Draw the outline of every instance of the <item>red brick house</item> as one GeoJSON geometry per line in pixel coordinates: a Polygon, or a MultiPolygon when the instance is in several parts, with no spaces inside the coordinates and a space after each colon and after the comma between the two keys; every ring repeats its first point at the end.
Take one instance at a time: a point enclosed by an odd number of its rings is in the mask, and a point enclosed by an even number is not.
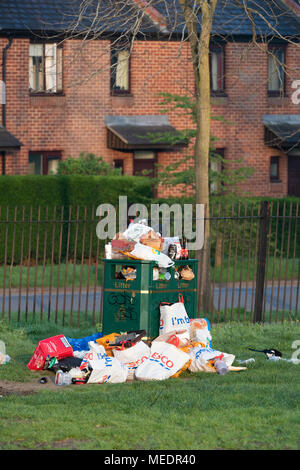
{"type": "MultiPolygon", "coordinates": [[[[117,38],[124,35],[124,28],[117,18],[109,32],[105,32],[99,37],[82,42],[82,37],[68,34],[65,14],[69,12],[69,0],[0,1],[0,53],[2,57],[2,88],[1,92],[2,114],[0,132],[1,174],[46,174],[56,169],[59,158],[78,157],[81,152],[90,152],[123,169],[124,173],[137,174],[144,169],[154,171],[155,162],[165,165],[178,160],[186,150],[183,146],[170,147],[167,141],[156,142],[140,137],[150,131],[166,132],[189,127],[190,123],[187,117],[170,112],[166,115],[161,114],[160,93],[165,92],[181,95],[194,93],[194,83],[189,44],[180,40],[181,34],[180,26],[170,35],[166,11],[147,11],[141,27],[144,33],[137,36],[131,51],[119,45],[117,38]]],[[[300,197],[300,89],[300,19],[298,2],[273,0],[272,15],[266,23],[257,17],[258,29],[261,33],[258,46],[252,43],[251,23],[243,11],[237,12],[234,2],[220,0],[215,19],[211,51],[211,81],[213,114],[222,116],[233,124],[213,121],[212,134],[218,137],[217,147],[229,161],[243,158],[243,166],[255,167],[255,173],[241,187],[255,195],[274,196],[295,195],[300,197]],[[275,23],[277,34],[268,26],[275,23]]],[[[255,1],[265,9],[266,1],[255,1]]]]}

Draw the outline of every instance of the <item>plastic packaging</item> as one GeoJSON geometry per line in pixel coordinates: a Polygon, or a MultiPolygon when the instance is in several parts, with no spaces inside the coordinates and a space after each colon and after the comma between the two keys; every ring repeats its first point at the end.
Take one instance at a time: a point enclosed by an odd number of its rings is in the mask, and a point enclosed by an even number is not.
{"type": "Polygon", "coordinates": [[[255,362],[255,359],[253,358],[248,358],[250,359],[242,360],[241,360],[236,361],[240,364],[247,364],[255,362]]]}
{"type": "Polygon", "coordinates": [[[71,375],[60,370],[58,371],[57,372],[55,378],[55,384],[61,386],[67,386],[71,384],[71,379],[72,379],[71,375]]]}
{"type": "Polygon", "coordinates": [[[0,353],[0,364],[7,364],[11,359],[9,355],[0,353]]]}
{"type": "Polygon", "coordinates": [[[273,356],[269,356],[268,359],[270,361],[276,361],[281,360],[281,357],[279,356],[275,356],[275,355],[273,356]]]}
{"type": "Polygon", "coordinates": [[[219,360],[216,360],[215,364],[214,364],[218,374],[222,375],[226,375],[225,374],[230,371],[229,370],[225,362],[221,360],[217,359],[219,360]]]}
{"type": "Polygon", "coordinates": [[[111,243],[105,245],[105,258],[107,259],[111,259],[112,257],[112,247],[111,243]]]}

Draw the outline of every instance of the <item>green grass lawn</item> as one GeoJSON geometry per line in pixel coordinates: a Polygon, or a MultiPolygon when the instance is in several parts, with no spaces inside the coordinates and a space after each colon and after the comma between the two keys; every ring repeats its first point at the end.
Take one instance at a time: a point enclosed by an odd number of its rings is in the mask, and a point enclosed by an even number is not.
{"type": "MultiPolygon", "coordinates": [[[[152,382],[140,382],[62,387],[54,386],[51,390],[42,385],[32,394],[7,394],[0,398],[0,449],[57,449],[154,450],[269,449],[300,449],[300,365],[283,362],[271,363],[262,354],[249,351],[248,347],[262,348],[273,347],[282,351],[284,357],[290,358],[294,350],[292,345],[295,340],[300,340],[300,325],[286,323],[266,326],[233,323],[228,325],[221,324],[212,328],[213,346],[222,351],[235,354],[237,359],[255,358],[255,363],[249,364],[248,370],[241,372],[231,372],[224,376],[215,374],[186,372],[178,378],[156,383],[152,382]]],[[[55,375],[48,371],[34,372],[28,370],[26,366],[39,340],[60,333],[73,338],[80,338],[98,331],[88,326],[80,330],[69,327],[61,328],[53,323],[36,323],[17,325],[0,324],[0,339],[6,343],[6,351],[12,358],[8,364],[0,366],[0,381],[31,382],[37,383],[40,377],[46,375],[51,379],[55,375]]]]}

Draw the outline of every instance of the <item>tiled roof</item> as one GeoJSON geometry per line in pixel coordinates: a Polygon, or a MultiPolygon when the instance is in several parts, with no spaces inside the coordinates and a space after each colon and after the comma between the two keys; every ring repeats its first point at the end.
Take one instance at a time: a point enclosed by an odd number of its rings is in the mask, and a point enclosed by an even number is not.
{"type": "Polygon", "coordinates": [[[3,151],[3,150],[16,149],[23,145],[22,144],[18,139],[17,139],[9,132],[4,128],[0,125],[0,150],[3,151]]]}
{"type": "MultiPolygon", "coordinates": [[[[129,31],[136,24],[132,17],[132,13],[134,9],[136,19],[137,5],[145,3],[140,1],[125,2],[104,0],[91,6],[92,2],[83,0],[0,0],[0,32],[28,33],[32,32],[61,32],[86,30],[91,24],[97,5],[101,5],[101,9],[92,28],[100,33],[117,33],[129,31]],[[80,22],[78,22],[78,13],[80,4],[82,8],[80,22]],[[109,16],[109,23],[105,20],[109,16]]],[[[300,35],[300,18],[290,9],[286,7],[283,0],[247,0],[247,4],[256,11],[253,16],[255,20],[257,34],[265,36],[277,33],[285,37],[300,35]]],[[[252,27],[250,19],[244,10],[238,6],[235,0],[219,0],[213,22],[213,33],[222,36],[248,36],[252,34],[252,27]]],[[[166,19],[169,31],[175,31],[181,33],[184,29],[184,21],[178,5],[178,0],[153,0],[152,4],[166,19]],[[174,17],[174,7],[176,7],[176,14],[174,17]]],[[[156,33],[161,30],[158,24],[150,20],[150,15],[144,15],[142,7],[138,13],[143,19],[141,26],[142,32],[156,33]]]]}
{"type": "Polygon", "coordinates": [[[83,0],[0,0],[0,31],[6,32],[21,33],[39,32],[43,33],[54,32],[60,33],[67,32],[77,33],[91,28],[94,32],[111,34],[117,32],[125,32],[131,29],[135,25],[138,11],[139,18],[142,18],[141,29],[145,32],[154,32],[158,31],[158,27],[150,20],[149,16],[144,14],[143,10],[139,10],[135,2],[126,2],[126,5],[122,2],[108,0],[96,1],[94,2],[83,0]]]}
{"type": "MultiPolygon", "coordinates": [[[[257,36],[267,36],[274,35],[288,37],[300,35],[300,17],[296,13],[286,6],[283,0],[246,0],[238,2],[234,0],[218,0],[213,22],[212,33],[221,37],[240,36],[252,36],[252,24],[248,12],[252,14],[255,22],[257,36]],[[249,9],[247,13],[238,3],[242,5],[246,4],[249,9]]],[[[169,19],[169,28],[175,30],[181,31],[184,26],[183,16],[179,12],[175,18],[173,12],[175,3],[177,6],[177,12],[180,11],[178,0],[157,0],[156,4],[156,8],[169,19]]]]}

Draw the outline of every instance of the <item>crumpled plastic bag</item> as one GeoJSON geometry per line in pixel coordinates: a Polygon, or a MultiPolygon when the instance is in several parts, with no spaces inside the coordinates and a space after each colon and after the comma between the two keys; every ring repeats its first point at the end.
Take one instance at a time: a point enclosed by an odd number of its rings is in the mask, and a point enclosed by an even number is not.
{"type": "Polygon", "coordinates": [[[151,247],[142,244],[142,243],[136,242],[134,249],[130,252],[121,252],[135,259],[139,259],[151,261],[156,261],[159,267],[164,268],[168,268],[176,264],[168,256],[161,252],[151,247]]]}
{"type": "Polygon", "coordinates": [[[88,379],[87,384],[95,383],[99,384],[106,383],[121,383],[126,382],[128,375],[128,368],[118,360],[111,356],[106,356],[104,347],[100,345],[95,342],[90,342],[90,351],[84,357],[84,359],[92,370],[92,371],[88,379]]]}
{"type": "Polygon", "coordinates": [[[103,336],[102,332],[99,332],[92,335],[84,337],[84,338],[77,339],[66,337],[66,338],[72,347],[73,351],[81,351],[88,350],[89,348],[89,342],[94,341],[95,341],[103,336]]]}
{"type": "Polygon", "coordinates": [[[235,359],[235,355],[225,353],[214,349],[209,347],[203,347],[200,345],[193,348],[188,351],[189,358],[192,359],[188,369],[192,372],[217,372],[214,366],[214,361],[218,358],[225,362],[227,367],[231,366],[235,359]]]}
{"type": "Polygon", "coordinates": [[[138,342],[129,348],[117,348],[113,350],[114,357],[127,366],[128,370],[128,375],[127,380],[133,380],[135,372],[138,366],[143,363],[143,361],[147,359],[150,355],[150,347],[142,341],[138,342]]]}
{"type": "Polygon", "coordinates": [[[122,234],[125,239],[130,241],[139,242],[142,236],[147,234],[152,228],[148,226],[141,223],[130,223],[127,229],[122,234]]]}
{"type": "Polygon", "coordinates": [[[151,344],[150,355],[142,364],[137,367],[135,374],[135,378],[142,381],[155,380],[162,381],[160,380],[165,380],[173,376],[184,367],[184,366],[190,359],[189,355],[172,344],[158,341],[151,344]]]}

